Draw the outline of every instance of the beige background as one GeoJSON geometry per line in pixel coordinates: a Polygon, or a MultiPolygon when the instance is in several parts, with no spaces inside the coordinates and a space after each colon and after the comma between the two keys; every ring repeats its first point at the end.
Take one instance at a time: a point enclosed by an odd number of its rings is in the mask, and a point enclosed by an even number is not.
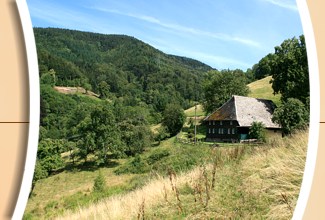
{"type": "Polygon", "coordinates": [[[0,173],[1,177],[0,182],[0,219],[10,219],[14,209],[19,191],[25,159],[29,121],[28,77],[26,55],[24,47],[24,41],[22,35],[22,29],[15,0],[1,0],[0,3],[0,92],[0,99],[1,103],[0,112],[0,173]]]}
{"type": "MultiPolygon", "coordinates": [[[[16,5],[14,0],[0,0],[0,7],[0,98],[1,102],[0,113],[0,173],[1,177],[0,184],[0,219],[9,219],[13,211],[17,197],[20,185],[26,149],[29,121],[28,102],[28,80],[26,58],[21,26],[16,5]]],[[[313,186],[307,205],[305,212],[304,219],[325,219],[325,171],[321,170],[325,168],[325,151],[324,147],[325,141],[325,123],[320,125],[320,137],[318,155],[316,165],[316,171],[314,175],[313,186]]],[[[315,34],[319,65],[321,96],[321,122],[325,122],[325,96],[322,88],[325,84],[323,74],[325,70],[325,63],[322,63],[325,57],[325,28],[322,22],[325,18],[324,8],[324,1],[320,0],[307,0],[315,34]]]]}
{"type": "MultiPolygon", "coordinates": [[[[304,219],[325,219],[325,153],[325,148],[324,150],[325,142],[325,123],[321,123],[320,126],[318,153],[317,155],[316,166],[312,187],[305,211],[304,219]]],[[[323,62],[325,58],[325,31],[324,22],[325,16],[324,12],[325,6],[324,8],[325,3],[321,0],[308,0],[307,2],[309,9],[313,26],[316,43],[318,60],[319,69],[320,85],[320,96],[321,98],[320,103],[321,107],[320,112],[320,121],[325,122],[325,96],[324,91],[325,84],[324,80],[325,80],[324,74],[325,70],[325,63],[323,62]]]]}

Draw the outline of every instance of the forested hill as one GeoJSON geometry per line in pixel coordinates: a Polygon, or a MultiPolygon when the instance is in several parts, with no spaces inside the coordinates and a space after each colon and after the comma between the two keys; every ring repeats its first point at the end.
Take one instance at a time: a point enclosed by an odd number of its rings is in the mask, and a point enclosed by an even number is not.
{"type": "Polygon", "coordinates": [[[37,46],[41,83],[46,84],[52,83],[58,86],[80,86],[100,94],[102,98],[106,98],[113,99],[122,97],[126,105],[137,105],[143,103],[155,111],[163,111],[167,103],[178,103],[184,108],[190,107],[192,101],[196,99],[200,100],[203,95],[201,83],[205,73],[213,68],[196,60],[172,55],[168,55],[133,37],[122,35],[108,35],[64,29],[50,28],[35,28],[34,32],[37,46]]]}

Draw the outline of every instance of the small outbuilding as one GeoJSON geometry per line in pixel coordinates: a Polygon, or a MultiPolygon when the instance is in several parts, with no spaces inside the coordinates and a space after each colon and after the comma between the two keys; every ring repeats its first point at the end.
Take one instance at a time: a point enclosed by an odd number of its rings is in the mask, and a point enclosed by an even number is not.
{"type": "Polygon", "coordinates": [[[274,103],[270,100],[239,96],[234,95],[234,96],[219,108],[211,114],[207,116],[204,120],[206,127],[206,141],[225,142],[239,142],[243,140],[248,139],[249,128],[253,122],[262,122],[265,127],[267,132],[267,136],[274,135],[281,135],[280,131],[281,127],[277,124],[272,121],[272,116],[274,111],[276,107],[274,103]]]}

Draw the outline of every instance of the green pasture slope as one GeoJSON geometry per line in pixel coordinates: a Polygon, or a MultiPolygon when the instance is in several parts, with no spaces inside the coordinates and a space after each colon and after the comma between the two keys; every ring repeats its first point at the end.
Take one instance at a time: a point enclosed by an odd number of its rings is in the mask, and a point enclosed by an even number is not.
{"type": "Polygon", "coordinates": [[[271,100],[279,107],[281,95],[279,94],[274,95],[273,92],[272,85],[269,81],[273,78],[270,76],[268,76],[264,78],[253,82],[247,85],[249,86],[250,92],[248,96],[251,97],[256,98],[267,99],[271,100]]]}

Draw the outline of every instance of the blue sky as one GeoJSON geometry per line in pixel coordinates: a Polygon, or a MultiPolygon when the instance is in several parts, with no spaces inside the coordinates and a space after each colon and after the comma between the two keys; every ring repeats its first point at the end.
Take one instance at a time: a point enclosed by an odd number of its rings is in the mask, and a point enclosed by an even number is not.
{"type": "Polygon", "coordinates": [[[108,34],[123,34],[135,37],[166,53],[194,58],[203,62],[217,69],[234,69],[238,68],[244,70],[251,67],[267,54],[274,52],[274,47],[281,44],[283,40],[303,34],[299,13],[295,0],[27,0],[32,22],[34,27],[57,27],[108,34]]]}

